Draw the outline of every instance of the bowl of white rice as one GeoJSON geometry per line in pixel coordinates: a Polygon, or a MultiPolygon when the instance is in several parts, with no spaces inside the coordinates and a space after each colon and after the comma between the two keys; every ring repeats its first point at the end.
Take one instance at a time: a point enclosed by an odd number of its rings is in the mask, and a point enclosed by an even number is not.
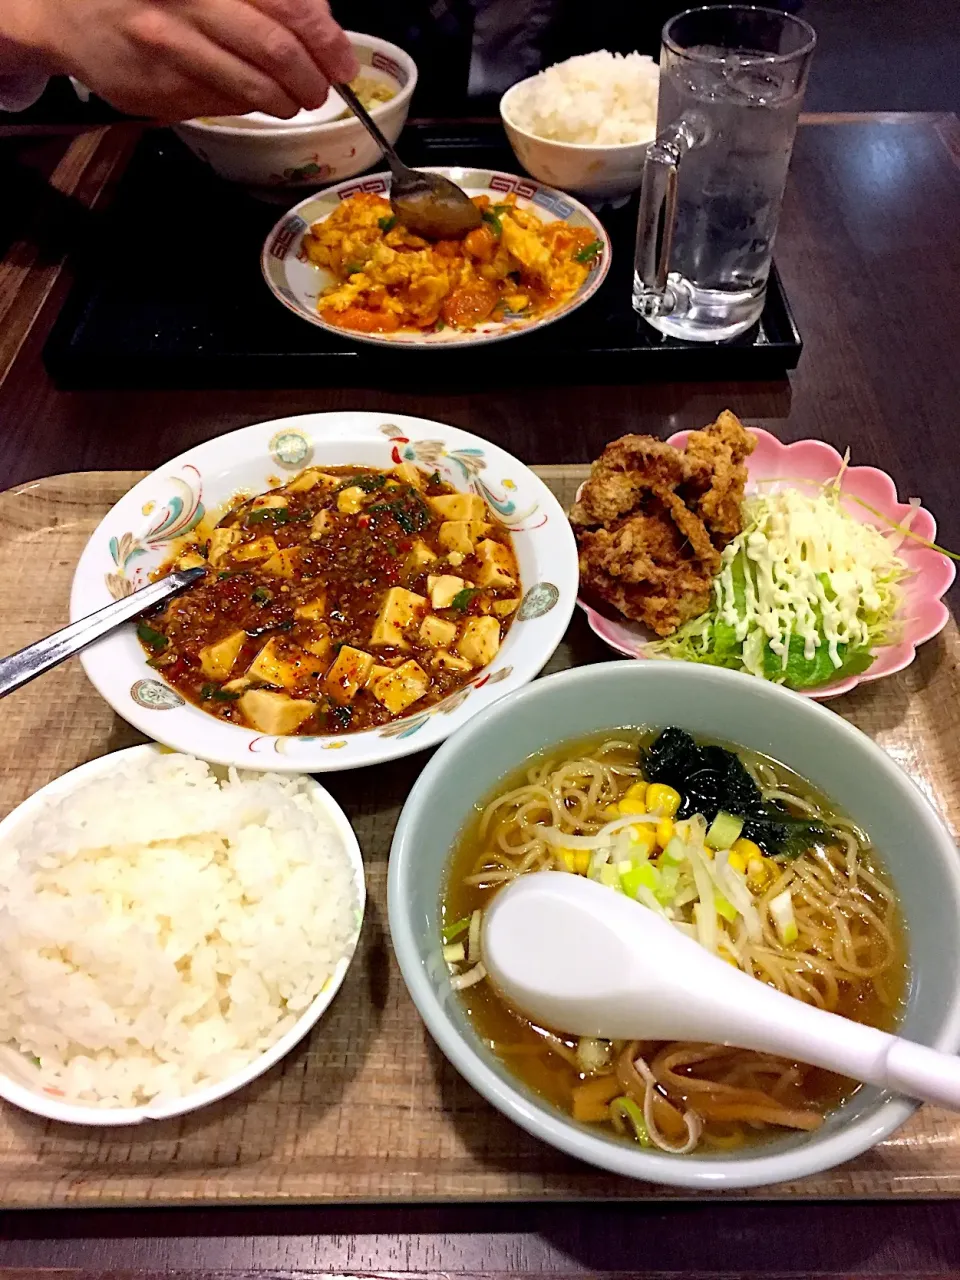
{"type": "Polygon", "coordinates": [[[366,900],[361,852],[345,815],[328,793],[309,777],[219,770],[197,759],[147,744],[97,759],[48,784],[0,823],[0,1098],[46,1118],[87,1125],[135,1124],[194,1111],[239,1089],[273,1066],[309,1032],[336,996],[357,945],[366,900]]]}
{"type": "Polygon", "coordinates": [[[619,203],[640,186],[647,147],[655,136],[660,69],[650,57],[636,53],[622,55],[599,51],[568,59],[512,86],[500,101],[500,115],[515,156],[531,176],[594,203],[619,203]]]}

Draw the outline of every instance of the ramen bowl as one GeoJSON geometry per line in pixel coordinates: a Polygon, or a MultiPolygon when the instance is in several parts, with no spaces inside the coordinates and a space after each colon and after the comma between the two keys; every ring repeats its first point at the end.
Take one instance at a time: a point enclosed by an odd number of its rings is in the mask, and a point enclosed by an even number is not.
{"type": "Polygon", "coordinates": [[[439,750],[422,772],[401,814],[390,857],[388,923],[404,981],[427,1027],[450,1062],[492,1105],[534,1136],[601,1169],[645,1181],[700,1190],[735,1189],[794,1181],[853,1159],[895,1132],[915,1110],[915,1102],[865,1086],[827,1114],[822,1127],[810,1133],[787,1133],[732,1152],[669,1155],[632,1145],[567,1117],[514,1076],[475,1031],[451,984],[441,954],[441,894],[459,832],[504,778],[544,748],[626,727],[679,727],[697,736],[728,741],[781,762],[831,799],[878,840],[878,851],[900,901],[911,974],[900,1029],[904,1036],[951,1053],[960,1048],[960,857],[942,821],[911,779],[873,742],[837,715],[793,693],[737,673],[676,662],[649,664],[621,662],[566,671],[539,681],[480,714],[439,750]]]}

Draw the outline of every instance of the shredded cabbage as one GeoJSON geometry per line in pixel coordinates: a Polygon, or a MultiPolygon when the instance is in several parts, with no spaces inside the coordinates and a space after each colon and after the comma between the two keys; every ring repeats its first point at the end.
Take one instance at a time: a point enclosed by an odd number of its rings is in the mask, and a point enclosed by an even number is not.
{"type": "Polygon", "coordinates": [[[873,649],[895,639],[895,618],[902,599],[901,583],[910,571],[896,553],[901,531],[884,532],[855,518],[844,509],[839,478],[810,496],[793,487],[748,497],[743,503],[744,529],[723,551],[720,571],[714,580],[711,609],[650,649],[656,655],[730,667],[798,689],[814,687],[845,675],[863,672],[874,662],[873,649]]]}

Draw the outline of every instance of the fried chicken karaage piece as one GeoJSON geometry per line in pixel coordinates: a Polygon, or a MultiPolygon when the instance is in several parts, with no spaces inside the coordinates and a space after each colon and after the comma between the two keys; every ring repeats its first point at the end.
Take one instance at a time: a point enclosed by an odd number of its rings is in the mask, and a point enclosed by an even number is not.
{"type": "Polygon", "coordinates": [[[579,544],[581,581],[584,592],[665,637],[708,608],[712,581],[720,567],[720,550],[741,528],[740,508],[746,477],[744,462],[755,443],[732,413],[724,412],[713,425],[692,434],[685,452],[648,436],[628,435],[611,443],[594,465],[570,516],[579,544]]]}
{"type": "Polygon", "coordinates": [[[706,474],[709,478],[707,486],[693,501],[686,492],[687,499],[722,547],[740,532],[742,527],[741,508],[747,476],[745,460],[754,450],[756,442],[746,431],[735,415],[724,410],[715,422],[703,430],[690,432],[684,455],[691,470],[690,493],[696,492],[702,483],[700,476],[706,474]],[[702,468],[698,475],[693,471],[696,467],[702,468]]]}

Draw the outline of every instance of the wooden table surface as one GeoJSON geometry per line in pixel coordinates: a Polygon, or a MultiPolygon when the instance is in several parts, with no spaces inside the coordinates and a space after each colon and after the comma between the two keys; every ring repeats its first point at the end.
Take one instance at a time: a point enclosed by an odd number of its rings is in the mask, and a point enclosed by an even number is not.
{"type": "MultiPolygon", "coordinates": [[[[529,462],[582,462],[626,430],[661,435],[707,423],[724,406],[787,440],[817,435],[896,475],[902,493],[919,494],[939,518],[942,540],[960,548],[956,429],[960,392],[960,122],[951,115],[807,116],[798,136],[777,247],[778,264],[806,344],[801,363],[787,381],[486,389],[469,395],[409,388],[242,391],[60,392],[49,383],[39,353],[69,284],[69,258],[92,233],[136,137],[124,127],[77,136],[0,137],[0,489],[58,471],[152,467],[196,442],[257,420],[310,410],[353,408],[436,417],[502,443],[529,462]]],[[[801,1277],[960,1274],[960,1204],[900,1201],[876,1204],[516,1205],[18,1213],[0,1218],[0,1275],[291,1276],[313,1273],[416,1275],[655,1275],[801,1277]]]]}

